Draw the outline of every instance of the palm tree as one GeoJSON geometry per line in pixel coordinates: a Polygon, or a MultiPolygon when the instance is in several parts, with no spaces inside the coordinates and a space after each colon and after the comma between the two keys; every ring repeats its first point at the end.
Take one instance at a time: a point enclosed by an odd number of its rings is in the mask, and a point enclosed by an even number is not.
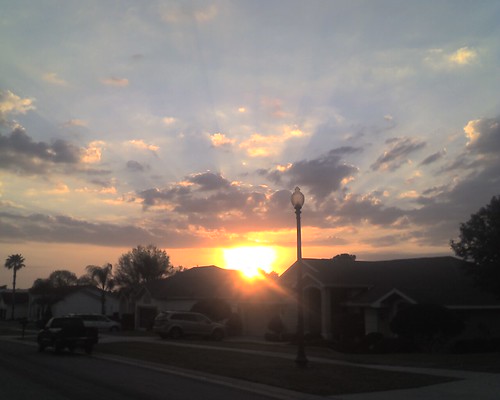
{"type": "Polygon", "coordinates": [[[12,300],[12,304],[11,319],[14,319],[15,313],[15,297],[16,283],[16,279],[17,271],[25,266],[25,261],[24,257],[20,254],[13,254],[8,257],[5,262],[5,267],[10,270],[11,268],[13,271],[13,281],[12,300]]]}
{"type": "Polygon", "coordinates": [[[114,281],[112,275],[112,266],[109,262],[101,267],[93,265],[89,265],[86,267],[87,273],[91,279],[92,283],[101,291],[101,312],[104,316],[106,313],[106,292],[112,290],[114,286],[114,281]]]}

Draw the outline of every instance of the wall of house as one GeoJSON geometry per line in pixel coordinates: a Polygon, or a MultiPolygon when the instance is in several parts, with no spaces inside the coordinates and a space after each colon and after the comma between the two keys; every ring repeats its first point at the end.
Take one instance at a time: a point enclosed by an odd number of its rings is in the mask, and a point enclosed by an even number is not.
{"type": "MultiPolygon", "coordinates": [[[[79,291],[65,297],[65,298],[52,306],[52,316],[60,316],[72,313],[92,313],[101,314],[101,301],[99,296],[94,296],[83,291],[79,291]]],[[[106,303],[106,315],[112,315],[119,312],[119,301],[114,297],[108,295],[106,303]]]]}
{"type": "MultiPolygon", "coordinates": [[[[29,305],[25,303],[21,303],[23,304],[16,304],[14,312],[14,319],[28,318],[29,314],[29,305]]],[[[5,305],[0,305],[0,320],[7,320],[11,319],[12,315],[12,309],[10,304],[3,304],[5,305]]]]}
{"type": "Polygon", "coordinates": [[[378,333],[379,331],[379,323],[378,310],[376,309],[370,308],[366,308],[364,311],[365,327],[365,334],[374,333],[378,333]]]}
{"type": "MultiPolygon", "coordinates": [[[[14,312],[14,319],[28,318],[29,314],[29,303],[26,291],[21,290],[17,292],[16,301],[14,312]]],[[[10,320],[12,317],[12,303],[9,301],[5,302],[0,290],[0,320],[10,320]]],[[[10,298],[11,292],[9,289],[9,300],[10,298]]],[[[2,289],[3,292],[6,289],[2,289]]]]}
{"type": "MultiPolygon", "coordinates": [[[[281,317],[285,324],[283,306],[276,304],[248,303],[238,304],[238,313],[242,322],[242,335],[247,336],[254,336],[263,337],[266,333],[270,332],[268,326],[272,318],[277,315],[281,317]]],[[[286,329],[287,327],[285,323],[286,329]]]]}

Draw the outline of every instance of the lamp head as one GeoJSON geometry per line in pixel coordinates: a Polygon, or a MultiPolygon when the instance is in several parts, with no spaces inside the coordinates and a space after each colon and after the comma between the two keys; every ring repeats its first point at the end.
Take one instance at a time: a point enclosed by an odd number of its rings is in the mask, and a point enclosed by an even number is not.
{"type": "Polygon", "coordinates": [[[304,203],[305,199],[304,195],[300,192],[300,188],[298,187],[296,187],[294,192],[291,197],[291,202],[293,206],[296,210],[300,210],[302,207],[304,203]]]}

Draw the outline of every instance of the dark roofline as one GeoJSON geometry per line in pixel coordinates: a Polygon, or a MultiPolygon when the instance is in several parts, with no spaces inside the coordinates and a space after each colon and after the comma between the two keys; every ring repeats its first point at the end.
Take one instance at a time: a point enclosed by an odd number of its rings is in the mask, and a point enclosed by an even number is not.
{"type": "MultiPolygon", "coordinates": [[[[469,308],[488,308],[500,306],[500,299],[495,298],[494,294],[483,291],[475,285],[473,279],[466,274],[466,266],[471,264],[452,256],[440,256],[438,257],[429,257],[373,261],[360,261],[342,262],[341,260],[304,258],[303,271],[305,276],[312,276],[311,285],[316,285],[320,288],[352,288],[357,287],[366,289],[359,293],[354,293],[350,304],[364,306],[378,306],[380,300],[394,289],[418,303],[432,302],[464,309],[469,308]]],[[[283,284],[293,288],[296,282],[297,261],[280,276],[283,284]]]]}

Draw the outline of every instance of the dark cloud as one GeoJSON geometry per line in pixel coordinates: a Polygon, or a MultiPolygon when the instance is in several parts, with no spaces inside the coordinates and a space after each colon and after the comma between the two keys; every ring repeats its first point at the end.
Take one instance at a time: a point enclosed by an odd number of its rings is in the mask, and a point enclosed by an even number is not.
{"type": "Polygon", "coordinates": [[[367,244],[368,243],[377,248],[382,247],[391,247],[398,243],[404,242],[410,240],[410,235],[403,233],[397,234],[384,235],[367,240],[367,244]]]}
{"type": "Polygon", "coordinates": [[[419,165],[422,166],[431,164],[436,162],[441,159],[446,155],[446,151],[444,150],[442,150],[432,154],[427,157],[422,161],[421,161],[419,165]]]}
{"type": "Polygon", "coordinates": [[[133,160],[129,160],[128,162],[127,160],[126,166],[127,170],[134,172],[143,172],[148,169],[149,169],[149,167],[142,164],[137,161],[133,160]]]}
{"type": "Polygon", "coordinates": [[[400,218],[406,215],[405,211],[396,207],[387,207],[377,198],[370,196],[349,195],[345,198],[336,211],[337,216],[341,218],[342,221],[353,224],[357,224],[366,221],[374,225],[389,226],[396,224],[400,218]]]}
{"type": "Polygon", "coordinates": [[[302,160],[295,163],[289,168],[283,171],[274,170],[268,171],[259,170],[258,173],[265,176],[270,180],[276,183],[285,184],[290,187],[296,186],[307,187],[312,195],[321,200],[325,198],[332,193],[340,189],[344,179],[349,178],[358,173],[357,168],[342,161],[340,154],[350,154],[361,150],[351,147],[344,147],[342,148],[334,149],[325,155],[313,160],[302,160]]]}
{"type": "Polygon", "coordinates": [[[214,173],[210,172],[205,172],[203,173],[195,174],[188,177],[186,180],[195,184],[199,185],[199,189],[202,191],[209,191],[229,188],[231,184],[230,182],[219,174],[214,173]]]}
{"type": "Polygon", "coordinates": [[[189,176],[181,183],[172,185],[163,189],[153,188],[138,193],[138,198],[142,200],[145,211],[166,213],[165,208],[175,223],[184,223],[188,226],[195,226],[210,230],[225,230],[238,233],[266,229],[277,229],[293,225],[293,214],[290,200],[291,192],[287,190],[272,191],[265,187],[240,186],[229,182],[219,174],[204,173],[189,176]],[[185,185],[188,181],[192,185],[185,185]]]}
{"type": "Polygon", "coordinates": [[[178,202],[174,211],[184,214],[194,213],[205,214],[229,213],[247,207],[247,194],[235,188],[233,190],[225,191],[219,191],[207,197],[189,196],[178,202]]]}
{"type": "Polygon", "coordinates": [[[63,215],[55,216],[44,214],[23,215],[15,213],[0,212],[0,242],[27,242],[32,241],[50,243],[80,243],[103,246],[135,247],[139,243],[153,243],[163,247],[174,248],[195,247],[203,243],[204,239],[188,230],[180,231],[172,226],[171,221],[163,220],[158,220],[158,224],[151,223],[151,228],[146,229],[135,225],[123,225],[107,223],[97,223],[76,219],[63,215]]]}
{"type": "Polygon", "coordinates": [[[500,160],[493,159],[483,162],[481,170],[473,170],[456,182],[428,189],[416,201],[419,206],[407,213],[413,225],[423,234],[418,240],[423,243],[434,245],[447,245],[451,239],[457,236],[459,231],[459,224],[468,220],[472,214],[489,202],[493,196],[500,194],[500,160]]]}
{"type": "Polygon", "coordinates": [[[167,189],[163,189],[153,188],[142,191],[138,193],[138,197],[143,199],[143,204],[145,208],[164,202],[168,202],[172,200],[177,199],[190,193],[191,189],[186,186],[177,185],[167,189]]]}
{"type": "MultiPolygon", "coordinates": [[[[203,203],[216,202],[228,203],[220,198],[225,195],[229,198],[229,194],[217,194],[208,199],[203,196],[199,196],[200,192],[217,191],[231,191],[231,182],[226,179],[220,174],[208,172],[189,175],[184,178],[184,182],[172,185],[166,189],[151,188],[138,193],[138,196],[143,199],[143,204],[146,208],[155,205],[167,202],[173,202],[177,204],[176,210],[181,211],[186,208],[193,207],[196,211],[206,207],[203,203]],[[193,195],[188,197],[189,193],[193,195]]],[[[233,189],[232,193],[236,193],[233,189]]]]}
{"type": "Polygon", "coordinates": [[[385,143],[389,145],[389,149],[382,154],[371,167],[373,171],[384,170],[394,171],[409,161],[408,156],[426,146],[426,143],[413,138],[392,138],[385,143]]]}
{"type": "Polygon", "coordinates": [[[36,142],[29,136],[25,132],[21,127],[17,127],[7,136],[0,135],[0,168],[8,169],[20,173],[28,173],[28,174],[47,171],[50,167],[59,164],[76,165],[80,163],[81,149],[74,145],[64,140],[60,139],[56,140],[51,143],[41,142],[36,142]]]}
{"type": "Polygon", "coordinates": [[[494,118],[484,118],[472,121],[470,121],[464,129],[470,139],[470,141],[467,147],[469,151],[485,154],[489,154],[493,153],[498,154],[500,151],[500,117],[496,117],[494,118]]]}
{"type": "Polygon", "coordinates": [[[329,153],[330,155],[334,155],[343,156],[358,153],[363,152],[363,148],[359,147],[347,146],[343,146],[338,148],[332,149],[329,153]]]}
{"type": "Polygon", "coordinates": [[[1,226],[7,226],[9,229],[0,229],[0,237],[1,241],[10,241],[14,236],[17,240],[28,241],[56,242],[65,243],[81,243],[110,246],[133,246],[139,243],[148,243],[153,242],[156,238],[147,231],[139,227],[130,225],[126,226],[122,226],[105,223],[94,223],[62,215],[53,216],[44,214],[23,215],[6,213],[0,213],[1,226]]]}

